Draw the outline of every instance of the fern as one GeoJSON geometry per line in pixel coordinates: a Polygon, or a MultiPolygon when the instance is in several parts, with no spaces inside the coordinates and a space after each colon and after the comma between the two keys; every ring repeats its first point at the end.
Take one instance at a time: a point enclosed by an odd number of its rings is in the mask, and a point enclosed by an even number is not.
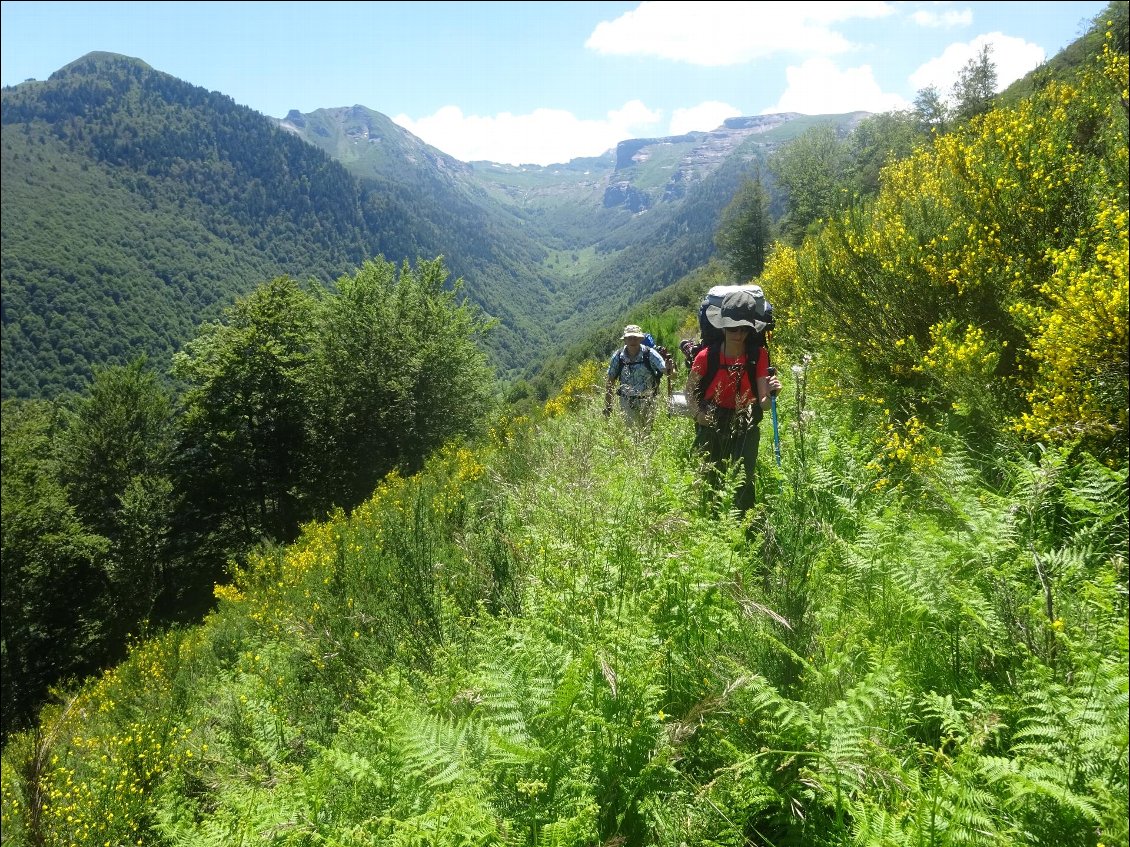
{"type": "Polygon", "coordinates": [[[852,805],[851,842],[855,847],[910,847],[921,842],[903,830],[898,818],[891,814],[884,806],[864,801],[852,805]]]}
{"type": "Polygon", "coordinates": [[[444,788],[474,780],[475,774],[470,762],[474,752],[471,748],[482,748],[481,729],[476,721],[466,720],[459,722],[426,714],[417,714],[401,725],[398,739],[405,762],[405,772],[409,777],[421,781],[430,788],[444,788]]]}

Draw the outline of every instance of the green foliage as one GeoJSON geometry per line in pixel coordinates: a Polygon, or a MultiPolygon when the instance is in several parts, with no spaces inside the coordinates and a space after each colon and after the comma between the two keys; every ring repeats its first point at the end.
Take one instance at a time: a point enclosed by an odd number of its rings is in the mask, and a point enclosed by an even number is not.
{"type": "MultiPolygon", "coordinates": [[[[10,733],[0,758],[0,823],[12,844],[227,844],[802,845],[1128,845],[1128,554],[1127,462],[1081,415],[1089,439],[1011,449],[1001,432],[1018,397],[1049,423],[1063,409],[1017,375],[1053,359],[1070,291],[1124,304],[1125,276],[1105,272],[1125,238],[1125,121],[1110,93],[1125,92],[1125,58],[1107,53],[1099,76],[1051,87],[1018,113],[993,111],[884,170],[879,198],[853,208],[798,249],[779,248],[763,278],[788,307],[773,350],[786,384],[779,400],[783,462],[762,455],[755,510],[710,509],[709,501],[733,502],[735,479],[709,498],[686,420],[664,415],[642,436],[598,415],[603,351],[561,374],[563,392],[525,418],[498,420],[478,434],[464,408],[486,394],[470,338],[486,326],[446,285],[443,263],[368,264],[331,294],[278,277],[241,302],[183,358],[196,446],[230,445],[265,497],[240,506],[264,527],[289,497],[306,508],[332,489],[309,474],[280,485],[291,465],[349,471],[332,449],[370,435],[348,419],[355,394],[378,416],[388,401],[409,415],[422,403],[444,426],[380,441],[388,467],[369,499],[302,524],[291,544],[257,546],[214,591],[218,606],[198,625],[135,641],[125,662],[52,698],[29,731],[10,733]],[[426,398],[453,347],[473,372],[445,407],[426,398]],[[364,356],[386,339],[406,343],[401,371],[364,356]],[[283,454],[257,452],[275,425],[283,454]]],[[[136,478],[161,467],[165,403],[139,365],[105,373],[73,419],[44,404],[4,404],[4,711],[46,681],[16,660],[58,637],[61,661],[85,654],[73,638],[101,638],[98,595],[125,529],[150,525],[136,478]],[[133,437],[120,459],[99,440],[98,426],[133,437]],[[61,455],[107,467],[84,478],[59,463],[61,455]],[[114,537],[90,534],[83,517],[114,537]]],[[[711,264],[631,314],[666,342],[678,335],[721,266],[711,264]]],[[[1097,350],[1106,376],[1082,385],[1102,411],[1123,386],[1125,324],[1077,318],[1082,350],[1097,350]]]]}
{"type": "Polygon", "coordinates": [[[109,542],[83,525],[69,501],[60,478],[56,450],[62,423],[59,409],[43,402],[5,401],[3,409],[3,473],[0,479],[2,518],[3,616],[3,734],[28,722],[52,685],[62,679],[89,672],[106,658],[105,630],[111,623],[104,565],[109,542]]]}
{"type": "Polygon", "coordinates": [[[293,280],[280,276],[233,305],[226,323],[207,324],[174,360],[174,374],[188,386],[185,393],[184,440],[186,449],[188,506],[200,514],[199,523],[215,525],[225,549],[241,549],[263,537],[292,540],[304,515],[302,485],[307,476],[306,459],[310,452],[307,431],[308,408],[307,369],[314,340],[313,300],[293,280]]]}
{"type": "Polygon", "coordinates": [[[262,538],[293,541],[301,523],[336,506],[352,508],[370,494],[377,481],[394,468],[414,469],[441,444],[472,432],[487,412],[490,373],[478,342],[489,326],[477,310],[458,301],[461,282],[449,290],[443,261],[439,259],[399,268],[382,260],[369,261],[353,276],[338,280],[336,294],[323,290],[307,293],[293,280],[281,276],[235,304],[226,323],[207,325],[176,359],[176,375],[189,386],[185,396],[186,491],[189,506],[199,514],[198,523],[216,535],[222,550],[246,549],[262,538]]]}
{"type": "Polygon", "coordinates": [[[1014,82],[999,95],[999,104],[1004,105],[1013,105],[1053,82],[1072,75],[1081,67],[1089,63],[1094,55],[1102,52],[1107,32],[1111,32],[1113,40],[1111,48],[1125,55],[1130,49],[1130,8],[1124,0],[1110,0],[1106,8],[1092,19],[1079,22],[1083,33],[1039,68],[1014,82]]]}
{"type": "Polygon", "coordinates": [[[922,131],[917,117],[912,112],[887,112],[868,117],[858,124],[846,141],[850,148],[851,181],[854,192],[862,197],[872,197],[878,193],[880,174],[883,167],[910,156],[916,148],[924,143],[927,137],[922,131]]]}
{"type": "Polygon", "coordinates": [[[936,86],[931,85],[917,92],[914,103],[914,114],[920,128],[926,132],[945,132],[948,126],[949,109],[936,86]]]}
{"type": "Polygon", "coordinates": [[[369,261],[353,276],[338,280],[338,294],[322,299],[317,318],[317,343],[311,368],[312,442],[323,449],[314,461],[314,473],[323,483],[322,499],[348,507],[363,501],[387,472],[397,466],[415,470],[427,455],[451,439],[472,431],[489,411],[490,374],[479,343],[493,326],[468,304],[460,302],[461,281],[450,289],[445,286],[447,274],[441,259],[398,268],[383,261],[369,261]]]}
{"type": "Polygon", "coordinates": [[[287,275],[328,284],[372,256],[387,255],[397,262],[442,254],[467,282],[465,295],[503,323],[486,341],[495,364],[513,365],[518,358],[518,338],[544,328],[555,283],[539,266],[545,250],[509,213],[452,184],[428,162],[430,170],[354,176],[341,163],[252,110],[123,57],[93,53],[41,82],[6,88],[2,95],[2,173],[4,221],[3,396],[48,397],[85,388],[95,365],[123,365],[144,352],[162,372],[200,323],[217,320],[224,309],[264,280],[287,275]]]}
{"type": "Polygon", "coordinates": [[[983,44],[977,56],[969,60],[959,73],[958,78],[953,87],[953,113],[956,120],[967,121],[989,110],[996,88],[997,78],[996,67],[991,58],[992,48],[990,44],[983,44]]]}
{"type": "Polygon", "coordinates": [[[786,243],[798,244],[810,227],[832,216],[847,206],[851,198],[848,192],[847,173],[849,165],[845,148],[838,140],[835,127],[827,124],[813,128],[774,155],[769,164],[772,173],[786,193],[787,214],[779,226],[786,243]]]}
{"type": "MultiPolygon", "coordinates": [[[[443,263],[439,259],[397,269],[384,261],[367,263],[355,277],[339,280],[339,292],[309,291],[281,276],[236,303],[222,323],[208,324],[177,358],[177,375],[187,389],[177,405],[143,360],[98,370],[93,383],[66,414],[43,403],[5,405],[4,463],[5,683],[5,731],[26,722],[54,685],[97,670],[121,658],[129,636],[199,616],[210,601],[213,583],[227,577],[232,559],[261,543],[294,540],[302,523],[337,508],[355,508],[392,469],[414,469],[442,445],[477,431],[492,402],[489,368],[478,342],[490,325],[460,297],[460,281],[449,287],[443,263]]],[[[434,616],[425,597],[420,612],[434,616]]]]}
{"type": "Polygon", "coordinates": [[[589,397],[532,427],[514,423],[474,448],[445,449],[412,477],[391,476],[354,513],[307,525],[296,544],[250,557],[205,623],[186,633],[139,644],[125,663],[44,716],[44,736],[17,736],[3,751],[4,831],[82,845],[123,837],[158,844],[219,844],[268,835],[283,844],[748,844],[1126,844],[1126,604],[1124,598],[1127,474],[1056,452],[1037,464],[1016,454],[998,462],[1005,490],[989,491],[959,449],[920,473],[914,497],[874,488],[868,446],[853,444],[850,417],[810,387],[805,402],[815,420],[784,402],[785,466],[762,462],[762,504],[756,514],[710,516],[697,493],[699,471],[683,420],[661,416],[651,436],[633,440],[617,424],[598,425],[598,399],[589,397]],[[801,420],[810,457],[797,449],[801,420]]]}
{"type": "Polygon", "coordinates": [[[715,234],[715,242],[721,255],[739,280],[748,280],[758,277],[762,273],[769,250],[772,229],[767,197],[760,180],[760,173],[755,171],[754,178],[745,178],[730,204],[722,211],[718,229],[715,234]]]}
{"type": "Polygon", "coordinates": [[[111,619],[116,627],[113,639],[122,644],[127,633],[149,617],[171,578],[162,573],[172,558],[168,543],[174,508],[172,466],[176,440],[173,400],[141,357],[126,366],[97,369],[88,394],[78,401],[62,447],[60,475],[68,490],[68,499],[82,523],[111,543],[106,566],[111,619]]]}

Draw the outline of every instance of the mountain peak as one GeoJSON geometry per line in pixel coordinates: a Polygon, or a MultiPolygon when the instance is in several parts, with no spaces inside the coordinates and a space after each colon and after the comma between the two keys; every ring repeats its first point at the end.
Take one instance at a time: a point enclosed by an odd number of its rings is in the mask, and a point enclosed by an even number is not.
{"type": "Polygon", "coordinates": [[[111,52],[101,51],[92,51],[66,65],[51,75],[49,79],[63,78],[69,75],[77,73],[86,74],[95,73],[114,68],[131,68],[153,72],[154,68],[141,59],[111,52]]]}

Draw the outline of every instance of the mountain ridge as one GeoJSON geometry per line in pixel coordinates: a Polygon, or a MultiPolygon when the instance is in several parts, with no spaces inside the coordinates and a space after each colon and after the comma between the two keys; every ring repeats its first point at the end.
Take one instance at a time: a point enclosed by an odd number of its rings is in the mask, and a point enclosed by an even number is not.
{"type": "Polygon", "coordinates": [[[161,365],[207,320],[262,281],[284,274],[329,285],[371,256],[406,262],[443,255],[453,277],[464,279],[464,293],[499,324],[487,343],[504,379],[529,371],[528,338],[559,343],[672,282],[713,255],[713,226],[743,174],[789,136],[786,127],[822,119],[790,115],[739,118],[711,132],[625,141],[607,154],[547,167],[465,163],[424,142],[380,113],[358,104],[272,118],[161,71],[136,58],[97,50],[69,63],[49,77],[4,88],[2,93],[4,245],[3,395],[32,397],[82,390],[96,364],[120,364],[142,352],[161,365]]]}

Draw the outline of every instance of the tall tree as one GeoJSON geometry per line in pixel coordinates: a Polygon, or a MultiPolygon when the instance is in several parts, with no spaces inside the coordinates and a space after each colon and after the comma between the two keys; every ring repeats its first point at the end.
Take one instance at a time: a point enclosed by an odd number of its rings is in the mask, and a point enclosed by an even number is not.
{"type": "Polygon", "coordinates": [[[323,503],[350,506],[370,495],[378,479],[396,466],[414,470],[430,451],[452,437],[472,431],[491,400],[491,375],[479,342],[489,327],[477,310],[459,300],[461,281],[446,289],[447,272],[441,259],[400,267],[380,259],[366,262],[354,276],[339,280],[337,294],[322,299],[318,313],[317,343],[311,369],[313,442],[319,452],[317,464],[323,503]]]}
{"type": "Polygon", "coordinates": [[[989,110],[997,85],[997,73],[995,64],[992,59],[992,46],[986,42],[981,48],[976,57],[970,59],[961,70],[952,90],[954,105],[953,109],[955,117],[959,120],[968,120],[989,110]]]}
{"type": "Polygon", "coordinates": [[[829,124],[823,124],[807,131],[771,158],[770,166],[779,184],[785,188],[787,210],[785,218],[781,225],[782,233],[790,244],[799,244],[809,227],[845,208],[850,198],[850,189],[846,174],[849,162],[844,145],[837,136],[835,128],[829,124]]]}
{"type": "Polygon", "coordinates": [[[114,639],[121,642],[128,631],[151,615],[164,583],[169,525],[173,508],[171,470],[175,439],[172,400],[142,356],[125,366],[97,368],[89,393],[77,403],[62,448],[61,477],[68,489],[68,498],[83,524],[109,541],[110,547],[105,563],[109,618],[115,628],[114,639]]]}
{"type": "Polygon", "coordinates": [[[230,552],[265,539],[293,540],[305,515],[303,500],[308,460],[307,417],[310,412],[306,369],[312,343],[313,299],[290,277],[277,277],[236,302],[226,313],[227,322],[208,324],[174,359],[174,374],[186,382],[184,428],[186,507],[195,514],[198,527],[230,552]]]}
{"type": "Polygon", "coordinates": [[[914,101],[914,113],[921,131],[927,134],[931,132],[944,133],[947,127],[949,118],[949,112],[944,99],[936,86],[930,85],[918,91],[914,101]]]}
{"type": "Polygon", "coordinates": [[[722,257],[737,276],[743,281],[758,277],[764,268],[772,237],[772,226],[768,205],[768,198],[761,181],[760,169],[756,169],[753,176],[744,178],[733,199],[723,211],[715,235],[715,243],[722,257]]]}
{"type": "Polygon", "coordinates": [[[107,540],[88,531],[67,501],[66,491],[59,478],[57,447],[64,421],[59,409],[44,402],[4,401],[2,419],[2,474],[0,478],[0,562],[3,590],[0,594],[0,655],[2,659],[2,735],[28,722],[53,685],[68,676],[85,674],[97,668],[104,657],[106,614],[100,603],[106,597],[102,563],[108,548],[107,540]]]}

